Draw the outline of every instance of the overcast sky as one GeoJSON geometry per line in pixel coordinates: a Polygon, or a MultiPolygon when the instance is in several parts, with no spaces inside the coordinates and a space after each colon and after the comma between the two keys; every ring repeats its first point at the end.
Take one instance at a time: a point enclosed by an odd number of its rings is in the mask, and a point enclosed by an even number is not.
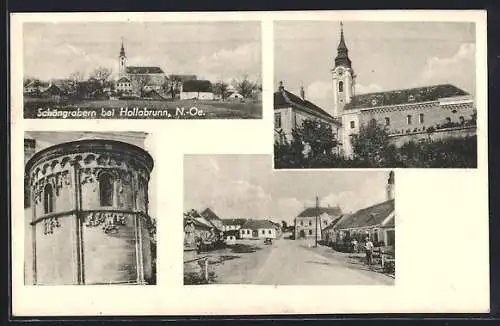
{"type": "MultiPolygon", "coordinates": [[[[451,83],[472,94],[475,94],[475,23],[435,22],[356,22],[346,21],[344,25],[344,35],[350,58],[357,77],[356,93],[363,93],[406,88],[443,83],[451,83]]],[[[285,88],[298,95],[300,86],[304,85],[306,96],[309,100],[327,109],[332,105],[333,95],[330,70],[333,66],[340,37],[340,21],[282,21],[275,23],[274,29],[275,37],[275,77],[274,84],[276,88],[281,79],[284,83],[285,88]]]]}
{"type": "Polygon", "coordinates": [[[389,171],[352,171],[348,170],[324,171],[299,170],[295,171],[284,170],[272,171],[272,157],[268,155],[186,155],[184,159],[184,210],[193,209],[202,210],[207,207],[211,208],[222,218],[253,218],[257,219],[270,218],[276,221],[284,220],[290,223],[306,207],[312,207],[315,203],[315,196],[319,197],[321,205],[325,206],[329,205],[334,206],[339,205],[344,212],[354,211],[386,200],[386,187],[389,171]]]}
{"type": "Polygon", "coordinates": [[[134,66],[159,66],[168,74],[194,74],[210,80],[240,78],[245,74],[254,80],[261,79],[261,35],[260,22],[203,22],[199,23],[171,22],[147,22],[143,23],[133,22],[96,22],[86,23],[77,22],[73,23],[27,23],[23,24],[24,34],[24,75],[43,79],[58,78],[67,78],[70,73],[77,71],[87,74],[98,66],[109,68],[116,74],[118,67],[118,59],[122,37],[123,37],[128,64],[134,66]]]}
{"type": "MultiPolygon", "coordinates": [[[[150,139],[148,134],[141,132],[91,132],[87,131],[83,132],[75,131],[77,132],[52,132],[44,131],[42,132],[36,131],[25,132],[24,138],[33,139],[36,141],[36,146],[35,151],[37,152],[47,147],[84,138],[92,138],[116,140],[132,144],[148,151],[150,155],[154,156],[150,149],[150,139]]],[[[153,168],[150,178],[149,189],[149,197],[150,201],[149,206],[149,214],[156,219],[156,194],[152,189],[156,189],[156,172],[157,168],[153,168]]]]}

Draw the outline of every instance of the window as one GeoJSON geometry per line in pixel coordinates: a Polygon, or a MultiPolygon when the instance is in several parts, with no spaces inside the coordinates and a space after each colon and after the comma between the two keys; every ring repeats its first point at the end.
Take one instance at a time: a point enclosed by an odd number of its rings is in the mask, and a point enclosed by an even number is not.
{"type": "Polygon", "coordinates": [[[303,226],[304,225],[302,220],[301,222],[300,220],[300,225],[303,226]]]}
{"type": "Polygon", "coordinates": [[[47,184],[44,188],[44,212],[45,214],[52,213],[54,210],[54,200],[53,189],[51,184],[47,184]]]}
{"type": "Polygon", "coordinates": [[[389,246],[393,246],[395,243],[395,231],[393,230],[388,230],[386,231],[387,241],[387,245],[389,246]]]}
{"type": "Polygon", "coordinates": [[[464,124],[465,122],[464,117],[462,116],[460,116],[459,119],[460,124],[464,124]]]}
{"type": "Polygon", "coordinates": [[[262,230],[262,234],[265,234],[265,230],[262,230]]]}
{"type": "Polygon", "coordinates": [[[309,235],[312,235],[313,231],[312,233],[312,230],[309,230],[309,235]]]}
{"type": "Polygon", "coordinates": [[[350,128],[353,129],[355,128],[355,122],[354,121],[350,121],[350,128]]]}
{"type": "Polygon", "coordinates": [[[339,92],[343,92],[344,86],[343,81],[339,81],[339,86],[338,84],[339,92]]]}
{"type": "Polygon", "coordinates": [[[451,123],[451,118],[450,117],[446,117],[446,121],[447,123],[451,123]]]}
{"type": "Polygon", "coordinates": [[[413,116],[409,115],[407,117],[407,124],[410,125],[412,124],[412,117],[413,116]]]}
{"type": "Polygon", "coordinates": [[[390,119],[391,118],[387,117],[385,119],[385,125],[388,126],[390,125],[390,119]]]}
{"type": "Polygon", "coordinates": [[[309,226],[312,226],[312,221],[309,221],[309,226]]]}
{"type": "Polygon", "coordinates": [[[281,128],[281,113],[275,113],[275,128],[281,128]]]}
{"type": "Polygon", "coordinates": [[[419,123],[422,124],[424,123],[424,114],[422,113],[420,114],[419,115],[419,123]]]}
{"type": "Polygon", "coordinates": [[[325,225],[329,222],[326,220],[324,220],[323,223],[325,225]]]}
{"type": "Polygon", "coordinates": [[[271,234],[272,233],[271,230],[268,230],[268,234],[271,234]]]}
{"type": "Polygon", "coordinates": [[[100,201],[100,205],[103,206],[113,206],[114,186],[114,180],[112,176],[108,173],[101,173],[99,176],[99,181],[100,201]]]}

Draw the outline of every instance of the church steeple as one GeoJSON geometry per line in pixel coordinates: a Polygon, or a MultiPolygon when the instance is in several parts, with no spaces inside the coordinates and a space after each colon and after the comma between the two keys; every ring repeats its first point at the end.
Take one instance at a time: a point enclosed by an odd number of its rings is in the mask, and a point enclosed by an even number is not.
{"type": "Polygon", "coordinates": [[[122,37],[121,43],[121,47],[119,57],[119,74],[120,76],[124,76],[126,73],[127,59],[124,48],[123,39],[122,37]]]}
{"type": "Polygon", "coordinates": [[[347,68],[351,68],[351,61],[349,57],[348,56],[348,49],[345,43],[343,27],[343,22],[340,22],[340,26],[341,30],[340,35],[340,40],[339,44],[337,48],[337,55],[335,59],[335,67],[342,66],[346,67],[347,68]]]}
{"type": "Polygon", "coordinates": [[[121,44],[120,57],[124,57],[126,56],[125,53],[123,42],[123,37],[121,40],[121,44]]]}

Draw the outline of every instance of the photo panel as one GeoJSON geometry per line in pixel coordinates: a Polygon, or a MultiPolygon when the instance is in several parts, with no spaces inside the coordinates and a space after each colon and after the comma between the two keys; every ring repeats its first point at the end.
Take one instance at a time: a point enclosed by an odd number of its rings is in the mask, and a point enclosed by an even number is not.
{"type": "Polygon", "coordinates": [[[477,168],[477,126],[478,108],[476,98],[476,23],[471,21],[369,21],[333,20],[274,21],[275,76],[274,109],[275,168],[477,168]]]}

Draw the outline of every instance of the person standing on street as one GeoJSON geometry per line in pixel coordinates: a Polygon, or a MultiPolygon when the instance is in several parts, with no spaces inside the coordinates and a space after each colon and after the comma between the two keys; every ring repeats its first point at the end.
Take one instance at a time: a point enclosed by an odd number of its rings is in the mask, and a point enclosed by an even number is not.
{"type": "Polygon", "coordinates": [[[371,266],[372,262],[373,247],[374,247],[373,243],[371,242],[370,238],[367,237],[366,240],[365,245],[366,259],[367,265],[371,266]]]}

